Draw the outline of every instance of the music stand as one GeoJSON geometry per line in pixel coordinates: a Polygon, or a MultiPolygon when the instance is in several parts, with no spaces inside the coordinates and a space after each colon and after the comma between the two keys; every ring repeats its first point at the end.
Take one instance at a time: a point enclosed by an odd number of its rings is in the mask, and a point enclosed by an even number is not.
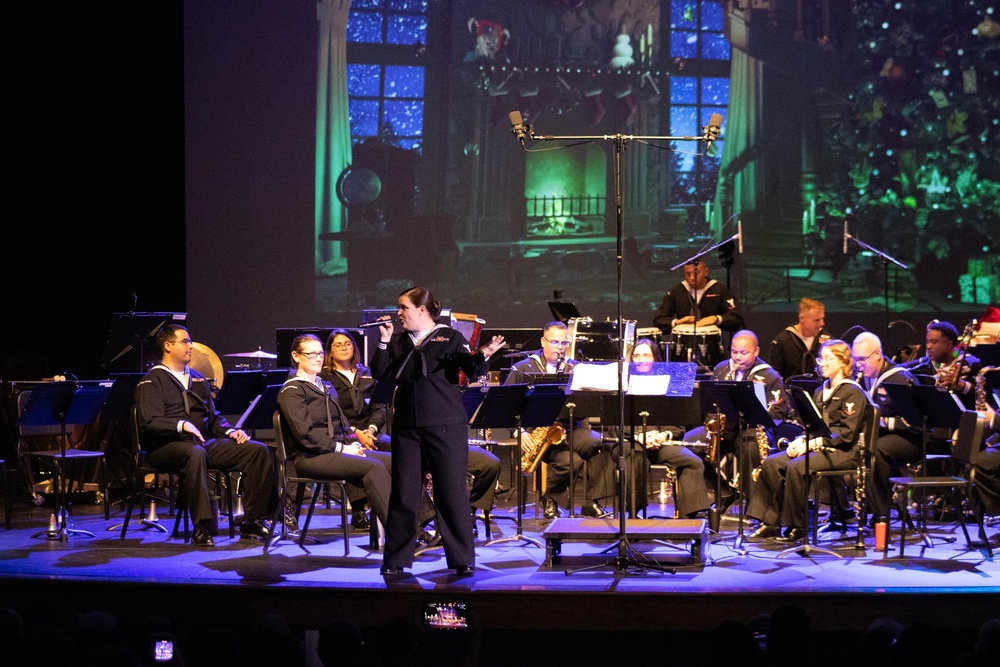
{"type": "Polygon", "coordinates": [[[58,458],[51,458],[56,464],[56,475],[55,479],[56,499],[55,525],[50,524],[47,530],[33,534],[32,538],[43,536],[47,539],[65,541],[72,535],[95,537],[93,532],[69,527],[69,512],[66,504],[63,477],[67,460],[76,457],[67,455],[66,446],[68,438],[66,425],[90,425],[95,421],[105,403],[113,385],[113,381],[80,386],[78,382],[53,382],[34,386],[28,402],[18,420],[19,426],[60,426],[60,450],[58,458]]]}
{"type": "MultiPolygon", "coordinates": [[[[965,408],[957,396],[941,387],[930,385],[911,385],[884,383],[881,387],[885,389],[898,413],[904,419],[912,424],[922,423],[921,436],[921,468],[919,477],[926,482],[930,481],[927,464],[929,433],[932,428],[940,428],[955,431],[958,427],[965,408]]],[[[932,537],[927,532],[925,509],[927,490],[927,486],[921,486],[923,491],[920,503],[919,522],[920,541],[927,547],[933,547],[932,537]]],[[[955,537],[938,535],[938,539],[950,543],[957,541],[955,537]]],[[[909,521],[909,512],[901,512],[901,520],[909,521]]],[[[952,478],[944,478],[940,481],[945,482],[952,478]]]]}
{"type": "Polygon", "coordinates": [[[242,415],[266,385],[263,381],[263,370],[241,370],[227,372],[223,385],[214,401],[216,409],[223,415],[242,415]]]}
{"type": "Polygon", "coordinates": [[[262,392],[254,398],[235,424],[235,428],[254,432],[259,429],[273,428],[273,415],[277,407],[277,398],[284,384],[276,384],[265,387],[262,392]]]}
{"type": "MultiPolygon", "coordinates": [[[[702,405],[710,404],[716,412],[726,415],[726,419],[737,424],[737,442],[735,450],[740,481],[737,490],[739,496],[738,519],[738,532],[733,547],[744,556],[747,552],[742,549],[744,520],[744,502],[742,486],[746,478],[745,461],[740,450],[742,442],[742,432],[749,427],[764,426],[770,429],[774,429],[774,422],[756,393],[756,383],[749,381],[719,380],[702,385],[702,405]]],[[[717,494],[721,492],[721,456],[716,455],[716,484],[717,494]]],[[[717,522],[721,521],[717,497],[716,508],[708,515],[717,522]]],[[[718,530],[718,522],[713,530],[718,530]]]]}
{"type": "Polygon", "coordinates": [[[551,385],[532,386],[524,384],[490,386],[472,418],[469,426],[477,429],[490,428],[515,429],[517,444],[515,455],[517,462],[515,482],[516,508],[516,534],[491,540],[484,545],[489,546],[514,541],[523,541],[538,547],[542,546],[541,542],[523,534],[523,515],[521,502],[522,466],[522,429],[550,425],[555,422],[566,401],[566,395],[562,387],[551,385]]]}
{"type": "Polygon", "coordinates": [[[575,304],[571,302],[549,301],[548,306],[554,318],[564,323],[568,323],[571,318],[577,318],[581,317],[581,313],[575,304]]]}
{"type": "MultiPolygon", "coordinates": [[[[804,434],[807,444],[806,451],[804,455],[805,495],[804,501],[807,505],[807,523],[808,515],[809,487],[811,483],[811,478],[809,470],[810,455],[815,453],[809,450],[808,441],[812,438],[821,438],[832,439],[832,434],[823,419],[811,396],[802,387],[790,386],[788,390],[804,428],[804,434]]],[[[792,546],[778,553],[777,558],[781,558],[791,553],[799,553],[805,557],[813,553],[820,553],[843,559],[843,555],[833,550],[810,544],[809,532],[807,524],[803,544],[792,546]]]]}

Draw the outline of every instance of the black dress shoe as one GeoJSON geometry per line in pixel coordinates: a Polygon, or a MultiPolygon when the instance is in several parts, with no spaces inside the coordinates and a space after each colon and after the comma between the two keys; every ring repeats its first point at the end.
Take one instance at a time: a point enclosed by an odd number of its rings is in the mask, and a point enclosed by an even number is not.
{"type": "Polygon", "coordinates": [[[788,527],[781,537],[777,537],[776,541],[787,543],[792,543],[800,541],[806,537],[806,529],[797,527],[788,527]]]}
{"type": "Polygon", "coordinates": [[[761,524],[758,528],[749,535],[749,539],[767,539],[780,537],[781,533],[780,527],[765,524],[761,524]]]}
{"type": "Polygon", "coordinates": [[[272,525],[270,519],[260,518],[248,524],[244,524],[240,526],[240,533],[241,537],[250,537],[262,539],[268,539],[272,531],[272,525]]]}
{"type": "Polygon", "coordinates": [[[399,566],[389,565],[383,565],[380,569],[380,574],[384,577],[392,577],[401,576],[404,572],[404,568],[399,566]]]}
{"type": "Polygon", "coordinates": [[[192,544],[197,546],[214,547],[214,540],[207,526],[199,523],[199,524],[195,526],[191,540],[192,544]]]}
{"type": "Polygon", "coordinates": [[[360,531],[369,531],[371,526],[367,513],[363,510],[352,510],[351,525],[353,529],[360,531]]]}
{"type": "Polygon", "coordinates": [[[543,515],[545,519],[553,519],[561,516],[561,512],[557,503],[551,496],[545,495],[547,496],[543,496],[543,515]]]}
{"type": "Polygon", "coordinates": [[[603,518],[611,516],[611,513],[603,508],[595,501],[590,501],[583,504],[580,512],[582,516],[593,518],[603,518]]]}
{"type": "Polygon", "coordinates": [[[474,575],[475,571],[474,565],[471,564],[467,565],[460,565],[455,568],[457,576],[469,576],[474,575]]]}

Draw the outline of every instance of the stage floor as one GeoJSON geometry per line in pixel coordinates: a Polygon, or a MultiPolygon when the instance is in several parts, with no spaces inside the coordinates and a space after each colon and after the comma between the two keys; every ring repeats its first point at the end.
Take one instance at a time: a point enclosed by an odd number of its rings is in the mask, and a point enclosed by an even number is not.
{"type": "MultiPolygon", "coordinates": [[[[261,541],[229,537],[224,525],[213,548],[198,548],[158,531],[131,527],[124,541],[111,528],[120,525],[124,514],[115,505],[109,522],[98,505],[76,507],[74,527],[94,532],[94,537],[73,534],[64,541],[46,538],[50,508],[17,505],[13,530],[0,530],[0,596],[8,606],[29,610],[73,603],[127,614],[139,599],[154,600],[161,613],[191,613],[194,600],[200,613],[250,622],[264,612],[279,611],[293,623],[315,622],[318,609],[328,618],[351,617],[364,626],[380,625],[402,614],[417,613],[429,601],[461,601],[473,610],[480,627],[498,631],[705,631],[726,620],[746,621],[789,601],[804,607],[823,631],[861,632],[876,618],[934,622],[938,628],[967,632],[1000,613],[1000,565],[981,548],[969,548],[957,523],[933,523],[930,548],[916,536],[908,538],[903,558],[898,555],[898,522],[893,522],[889,552],[875,552],[869,536],[864,550],[856,549],[854,532],[821,532],[818,544],[844,557],[785,551],[787,544],[741,540],[737,515],[726,514],[716,535],[706,531],[703,553],[692,555],[691,540],[659,540],[661,531],[676,537],[672,519],[626,524],[623,542],[618,519],[560,518],[555,524],[564,538],[552,565],[545,531],[550,522],[535,520],[534,505],[528,504],[519,535],[513,506],[501,500],[493,514],[492,539],[511,538],[487,546],[482,521],[478,521],[477,566],[474,576],[458,577],[446,565],[442,549],[424,552],[404,576],[387,582],[380,574],[381,554],[370,547],[367,533],[351,533],[349,556],[343,556],[338,510],[318,509],[311,532],[322,544],[283,542],[265,555],[261,541]],[[564,535],[586,522],[600,534],[579,540],[564,535]]],[[[652,498],[648,516],[671,517],[672,509],[652,498]]],[[[988,523],[987,532],[994,550],[1000,548],[1000,529],[988,523]]],[[[170,529],[174,521],[161,509],[159,520],[170,529]]]]}

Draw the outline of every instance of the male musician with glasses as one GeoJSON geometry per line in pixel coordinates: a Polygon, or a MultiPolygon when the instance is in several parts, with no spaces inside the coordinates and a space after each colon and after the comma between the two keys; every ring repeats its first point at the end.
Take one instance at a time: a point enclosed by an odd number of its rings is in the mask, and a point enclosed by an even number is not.
{"type": "MultiPolygon", "coordinates": [[[[568,434],[573,449],[572,464],[574,479],[579,478],[585,461],[591,461],[585,493],[587,500],[581,508],[581,515],[589,517],[601,517],[610,515],[597,501],[613,496],[614,490],[610,482],[612,462],[607,456],[594,456],[600,453],[601,436],[589,427],[589,419],[581,419],[571,426],[566,419],[560,422],[568,434]]],[[[540,374],[557,375],[565,374],[567,382],[576,362],[566,357],[569,342],[567,325],[559,321],[552,321],[544,326],[541,341],[541,348],[512,366],[504,384],[529,384],[533,382],[532,376],[540,374]]],[[[571,456],[569,446],[564,442],[549,447],[542,459],[549,466],[546,481],[546,493],[540,500],[543,504],[543,511],[545,519],[553,519],[561,515],[560,506],[569,507],[572,500],[568,495],[571,456]]]]}
{"type": "Polygon", "coordinates": [[[242,472],[241,486],[246,517],[251,519],[240,527],[241,535],[268,539],[271,529],[270,518],[277,504],[277,485],[271,452],[265,444],[251,439],[242,429],[233,428],[215,408],[210,385],[203,375],[189,366],[192,358],[193,344],[186,327],[168,323],[157,332],[155,341],[162,354],[160,363],[153,367],[137,384],[135,394],[140,440],[147,453],[147,462],[156,469],[181,474],[194,528],[192,543],[198,546],[213,546],[208,480],[208,468],[242,472]]]}
{"type": "MultiPolygon", "coordinates": [[[[684,324],[695,331],[715,332],[706,338],[706,345],[704,354],[700,349],[692,349],[692,359],[709,369],[724,360],[725,352],[719,331],[734,332],[744,327],[743,319],[737,307],[736,300],[726,285],[709,277],[709,267],[705,262],[695,259],[683,265],[684,280],[666,293],[653,319],[653,324],[665,335],[673,335],[676,339],[679,335],[675,328],[684,324]]],[[[697,343],[697,333],[693,339],[697,343]]]]}
{"type": "Polygon", "coordinates": [[[975,378],[982,365],[979,358],[960,349],[960,334],[956,327],[948,322],[933,320],[927,325],[925,341],[925,356],[901,364],[922,383],[939,385],[947,387],[960,398],[967,409],[975,408],[975,378]]]}
{"type": "Polygon", "coordinates": [[[871,517],[872,524],[879,519],[889,519],[891,488],[890,478],[898,473],[903,465],[920,461],[922,451],[922,435],[918,426],[909,424],[900,417],[883,385],[888,384],[913,384],[916,380],[909,371],[884,356],[881,341],[877,335],[864,331],[853,339],[852,354],[859,383],[879,409],[880,418],[879,439],[870,445],[870,468],[866,485],[866,507],[871,517]]]}

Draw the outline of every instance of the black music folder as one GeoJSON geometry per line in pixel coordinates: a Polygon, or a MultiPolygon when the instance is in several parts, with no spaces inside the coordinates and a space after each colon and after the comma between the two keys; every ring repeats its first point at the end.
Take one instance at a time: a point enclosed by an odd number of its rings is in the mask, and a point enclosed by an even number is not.
{"type": "MultiPolygon", "coordinates": [[[[764,404],[766,399],[761,391],[764,385],[750,381],[719,380],[701,385],[701,404],[704,414],[715,413],[716,409],[727,417],[728,423],[734,425],[741,422],[746,426],[763,425],[771,429],[775,425],[764,404]]],[[[811,395],[801,390],[806,399],[812,402],[811,395]]]]}
{"type": "Polygon", "coordinates": [[[818,437],[832,440],[832,435],[811,395],[799,386],[792,386],[787,389],[793,401],[798,415],[803,424],[806,436],[810,438],[818,437]]]}

